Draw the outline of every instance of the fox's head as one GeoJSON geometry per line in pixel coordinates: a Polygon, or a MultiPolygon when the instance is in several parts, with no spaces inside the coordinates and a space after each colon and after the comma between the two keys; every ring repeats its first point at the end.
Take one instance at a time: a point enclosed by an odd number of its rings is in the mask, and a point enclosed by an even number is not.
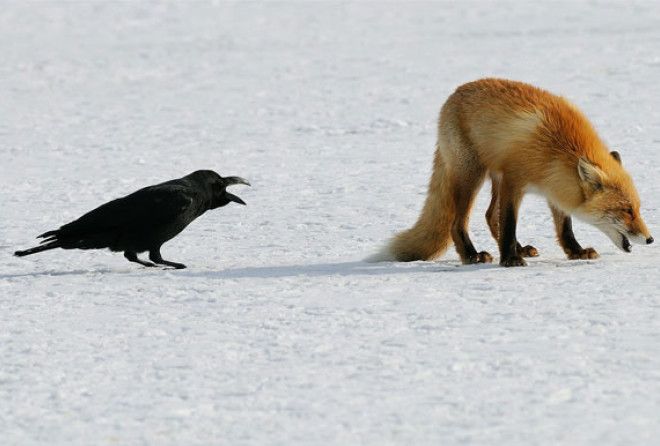
{"type": "Polygon", "coordinates": [[[604,232],[614,243],[618,247],[626,252],[631,252],[631,246],[630,241],[640,244],[649,244],[654,241],[640,214],[640,200],[632,180],[629,175],[621,166],[621,160],[618,152],[611,152],[613,160],[607,172],[584,158],[580,158],[578,162],[578,171],[585,200],[576,210],[576,215],[604,232]]]}

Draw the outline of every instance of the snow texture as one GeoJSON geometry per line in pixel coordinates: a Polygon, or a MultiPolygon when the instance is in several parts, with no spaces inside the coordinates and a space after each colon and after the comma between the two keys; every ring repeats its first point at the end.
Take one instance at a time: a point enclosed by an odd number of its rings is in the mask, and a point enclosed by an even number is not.
{"type": "MultiPolygon", "coordinates": [[[[2,445],[357,445],[545,444],[644,445],[660,444],[660,312],[657,246],[636,246],[631,254],[622,253],[599,231],[577,222],[577,239],[602,253],[597,261],[567,261],[555,241],[549,210],[540,197],[528,196],[521,209],[520,240],[538,246],[541,256],[524,268],[461,266],[453,249],[437,262],[368,264],[362,260],[415,220],[423,202],[432,161],[437,113],[443,101],[459,84],[488,75],[523,80],[570,98],[586,112],[610,146],[619,150],[638,187],[647,224],[658,238],[660,135],[660,3],[638,2],[264,3],[4,2],[0,11],[0,210],[0,433],[2,445]],[[143,268],[107,251],[54,251],[24,258],[12,257],[13,250],[33,246],[36,234],[53,229],[104,202],[150,184],[185,175],[199,167],[248,178],[254,187],[232,189],[249,204],[208,212],[163,248],[163,257],[189,265],[182,271],[143,268]]],[[[472,215],[471,230],[476,247],[498,254],[483,217],[489,195],[485,186],[472,215]]]]}

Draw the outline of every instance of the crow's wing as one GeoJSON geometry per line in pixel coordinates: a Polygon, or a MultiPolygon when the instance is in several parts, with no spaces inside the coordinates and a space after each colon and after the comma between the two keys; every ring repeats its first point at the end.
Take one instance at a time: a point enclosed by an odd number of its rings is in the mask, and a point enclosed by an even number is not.
{"type": "Polygon", "coordinates": [[[141,229],[170,224],[190,211],[195,201],[194,192],[184,185],[170,184],[163,184],[144,188],[124,197],[113,200],[89,212],[73,222],[63,225],[57,232],[58,238],[67,237],[83,237],[87,235],[120,231],[141,229]]]}

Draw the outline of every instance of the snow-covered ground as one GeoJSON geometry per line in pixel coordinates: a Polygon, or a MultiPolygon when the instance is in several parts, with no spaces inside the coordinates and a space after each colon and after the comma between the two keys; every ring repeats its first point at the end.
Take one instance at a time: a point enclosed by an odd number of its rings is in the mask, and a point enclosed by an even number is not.
{"type": "MultiPolygon", "coordinates": [[[[527,81],[567,96],[584,109],[612,148],[618,148],[641,193],[644,217],[658,239],[660,134],[660,3],[539,2],[371,3],[3,3],[0,13],[0,155],[0,441],[3,445],[70,444],[239,445],[659,444],[660,440],[660,246],[638,247],[626,255],[595,229],[576,223],[577,239],[600,250],[600,260],[568,262],[556,244],[549,212],[541,198],[529,197],[521,208],[520,241],[536,244],[542,254],[523,269],[460,265],[453,250],[437,262],[368,264],[361,261],[397,231],[412,225],[422,205],[430,170],[438,108],[458,84],[488,75],[527,81]],[[149,184],[182,176],[200,167],[249,178],[254,187],[233,189],[249,204],[209,212],[163,248],[163,257],[189,265],[182,271],[145,269],[109,252],[54,251],[24,258],[11,257],[14,250],[33,246],[37,234],[57,227],[108,200],[149,184]]],[[[488,196],[485,188],[472,215],[471,230],[476,247],[498,253],[483,218],[488,196]]]]}

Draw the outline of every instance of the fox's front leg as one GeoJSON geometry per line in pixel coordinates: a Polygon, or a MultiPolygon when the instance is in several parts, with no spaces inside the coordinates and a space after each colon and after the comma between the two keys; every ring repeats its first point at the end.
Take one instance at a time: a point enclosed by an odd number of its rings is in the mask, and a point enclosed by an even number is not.
{"type": "Polygon", "coordinates": [[[523,194],[523,188],[511,181],[505,176],[501,181],[499,191],[499,226],[500,234],[499,238],[500,260],[500,265],[507,267],[514,266],[527,266],[518,248],[516,229],[518,212],[523,194]]]}
{"type": "Polygon", "coordinates": [[[599,257],[598,253],[592,248],[583,248],[577,241],[572,230],[572,221],[570,216],[569,216],[550,204],[558,240],[559,243],[569,259],[594,259],[599,257]]]}

